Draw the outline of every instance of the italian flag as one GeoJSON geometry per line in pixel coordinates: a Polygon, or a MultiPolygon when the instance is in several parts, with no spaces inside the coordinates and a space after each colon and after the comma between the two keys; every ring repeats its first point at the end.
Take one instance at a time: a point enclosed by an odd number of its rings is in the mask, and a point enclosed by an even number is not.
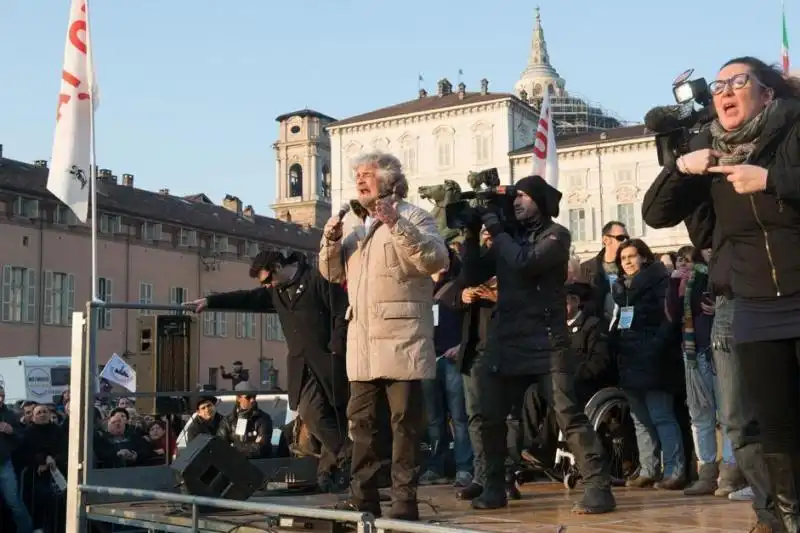
{"type": "Polygon", "coordinates": [[[787,76],[789,73],[790,64],[789,57],[789,45],[787,27],[786,22],[785,9],[785,5],[782,8],[782,64],[784,72],[787,76]]]}

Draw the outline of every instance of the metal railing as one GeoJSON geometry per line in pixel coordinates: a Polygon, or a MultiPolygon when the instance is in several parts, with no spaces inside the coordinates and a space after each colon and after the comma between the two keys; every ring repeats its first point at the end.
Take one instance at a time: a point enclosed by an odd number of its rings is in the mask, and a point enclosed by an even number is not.
{"type": "MultiPolygon", "coordinates": [[[[97,324],[100,313],[107,309],[161,311],[165,312],[186,311],[183,306],[94,301],[86,303],[86,313],[77,312],[73,314],[72,338],[71,397],[71,410],[79,416],[70,416],[66,530],[70,533],[87,533],[87,519],[126,525],[154,524],[152,519],[143,520],[110,514],[87,513],[86,498],[88,494],[148,499],[191,506],[191,526],[187,527],[158,522],[158,529],[177,533],[198,532],[199,506],[243,511],[261,514],[352,523],[357,525],[359,533],[381,533],[390,531],[400,533],[483,533],[465,528],[388,519],[376,519],[372,514],[320,508],[247,501],[227,500],[157,491],[93,485],[89,483],[89,473],[94,464],[93,450],[95,381],[94,376],[97,370],[97,324]]],[[[197,391],[160,393],[124,393],[128,397],[180,396],[197,394],[197,391]]]]}
{"type": "Polygon", "coordinates": [[[44,478],[40,477],[36,467],[26,466],[19,472],[18,495],[19,501],[23,502],[35,527],[49,531],[63,531],[65,516],[62,512],[65,502],[65,495],[63,491],[57,489],[56,485],[51,477],[44,478]],[[37,483],[46,484],[46,489],[42,490],[37,487],[37,483]]]}
{"type": "MultiPolygon", "coordinates": [[[[388,531],[400,533],[486,533],[477,530],[449,527],[426,523],[387,519],[376,519],[372,513],[347,511],[259,502],[229,500],[145,490],[87,485],[80,485],[76,488],[82,493],[88,493],[126,497],[133,497],[191,506],[191,524],[188,528],[180,526],[171,528],[176,530],[198,532],[199,528],[200,514],[198,510],[199,506],[241,511],[286,518],[303,518],[341,522],[355,524],[360,533],[382,533],[388,531]]],[[[92,513],[91,519],[112,523],[131,523],[137,519],[118,517],[111,515],[92,513]]]]}

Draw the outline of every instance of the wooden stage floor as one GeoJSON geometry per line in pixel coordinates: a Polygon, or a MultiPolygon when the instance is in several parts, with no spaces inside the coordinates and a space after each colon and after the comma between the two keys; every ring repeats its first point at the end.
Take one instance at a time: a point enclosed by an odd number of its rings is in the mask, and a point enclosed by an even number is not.
{"type": "MultiPolygon", "coordinates": [[[[446,487],[425,487],[420,490],[420,508],[423,522],[497,533],[633,533],[638,532],[661,533],[731,533],[748,532],[754,520],[750,502],[733,502],[726,499],[711,497],[685,497],[679,492],[667,492],[650,489],[614,489],[618,506],[616,512],[603,515],[575,515],[570,512],[572,502],[580,497],[580,487],[568,494],[561,484],[547,483],[536,483],[522,486],[523,500],[512,502],[508,509],[478,512],[471,509],[469,503],[456,500],[453,496],[453,489],[446,487]]],[[[187,516],[167,516],[171,505],[155,502],[138,502],[131,504],[124,503],[95,505],[89,506],[89,514],[110,515],[149,522],[186,526],[191,524],[187,516]]],[[[255,525],[262,521],[257,516],[231,512],[203,516],[201,523],[202,530],[236,533],[261,533],[269,530],[255,525]]],[[[276,504],[321,507],[332,506],[339,498],[333,495],[256,496],[250,501],[262,501],[276,504]]]]}

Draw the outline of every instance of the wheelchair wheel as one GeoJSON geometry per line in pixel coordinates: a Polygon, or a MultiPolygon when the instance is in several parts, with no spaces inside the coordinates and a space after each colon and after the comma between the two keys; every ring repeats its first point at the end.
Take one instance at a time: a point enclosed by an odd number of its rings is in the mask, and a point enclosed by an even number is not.
{"type": "Polygon", "coordinates": [[[626,479],[630,478],[636,471],[639,465],[638,452],[633,421],[631,417],[627,399],[622,397],[612,397],[597,407],[591,421],[606,451],[609,462],[609,469],[614,485],[624,485],[626,479]]]}

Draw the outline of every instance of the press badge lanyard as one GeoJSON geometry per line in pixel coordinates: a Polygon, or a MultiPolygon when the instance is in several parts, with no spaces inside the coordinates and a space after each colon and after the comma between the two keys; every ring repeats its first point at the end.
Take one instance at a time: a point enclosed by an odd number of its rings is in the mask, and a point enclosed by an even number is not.
{"type": "Polygon", "coordinates": [[[626,306],[620,308],[618,329],[627,330],[631,327],[634,316],[634,306],[629,306],[628,295],[626,291],[626,306]]]}

